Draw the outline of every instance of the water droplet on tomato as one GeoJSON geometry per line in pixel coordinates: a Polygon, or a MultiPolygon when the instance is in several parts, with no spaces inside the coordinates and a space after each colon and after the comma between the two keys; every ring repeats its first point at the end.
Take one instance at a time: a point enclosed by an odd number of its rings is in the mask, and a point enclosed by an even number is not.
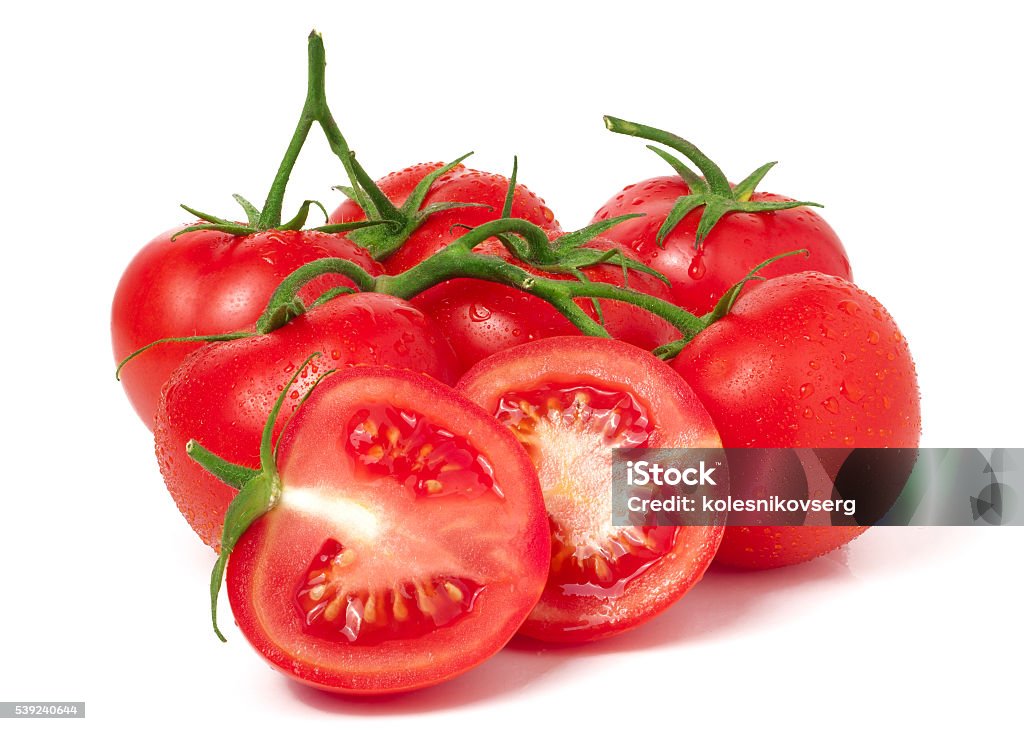
{"type": "Polygon", "coordinates": [[[480,304],[472,304],[469,310],[470,319],[474,322],[483,322],[487,320],[491,317],[491,311],[486,307],[480,304]]]}
{"type": "Polygon", "coordinates": [[[839,403],[834,397],[830,397],[822,402],[822,406],[828,411],[833,414],[839,414],[839,403]]]}
{"type": "Polygon", "coordinates": [[[553,211],[545,206],[543,206],[541,210],[543,216],[545,220],[549,223],[554,222],[554,216],[553,211]]]}
{"type": "Polygon", "coordinates": [[[862,389],[855,383],[848,383],[844,380],[840,386],[840,393],[848,400],[852,403],[856,403],[862,399],[864,394],[862,389]]]}
{"type": "Polygon", "coordinates": [[[694,257],[691,262],[688,272],[691,279],[698,280],[704,276],[706,272],[706,267],[703,260],[702,252],[698,252],[694,257]]]}
{"type": "Polygon", "coordinates": [[[805,383],[800,386],[799,391],[800,398],[806,398],[814,393],[814,386],[810,383],[805,383]]]}
{"type": "Polygon", "coordinates": [[[857,303],[851,300],[842,300],[838,305],[839,309],[845,312],[850,315],[856,315],[859,309],[857,303]]]}
{"type": "Polygon", "coordinates": [[[880,337],[878,332],[874,330],[870,330],[868,333],[867,339],[870,344],[877,344],[879,341],[879,337],[880,337]]]}
{"type": "Polygon", "coordinates": [[[813,417],[813,411],[811,407],[806,407],[803,413],[804,417],[809,419],[813,417]]]}

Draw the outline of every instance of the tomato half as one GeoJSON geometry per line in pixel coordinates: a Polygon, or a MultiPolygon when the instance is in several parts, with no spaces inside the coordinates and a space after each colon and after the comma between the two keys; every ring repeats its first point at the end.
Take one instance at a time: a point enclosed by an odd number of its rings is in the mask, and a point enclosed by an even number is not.
{"type": "MultiPolygon", "coordinates": [[[[915,368],[906,341],[892,318],[878,301],[848,281],[813,271],[774,278],[741,295],[729,314],[697,335],[671,364],[690,383],[714,420],[725,447],[812,447],[816,448],[917,447],[921,428],[920,401],[915,368]]],[[[729,527],[715,561],[744,568],[769,568],[803,562],[843,545],[865,531],[860,527],[729,527]]]]}
{"type": "Polygon", "coordinates": [[[661,361],[639,348],[611,340],[577,336],[552,338],[512,348],[484,360],[464,376],[456,387],[517,435],[537,467],[551,525],[552,545],[550,576],[540,601],[522,627],[523,634],[547,641],[573,642],[606,638],[654,617],[686,593],[702,576],[721,540],[722,527],[616,527],[612,525],[611,460],[614,447],[718,447],[722,445],[711,419],[689,386],[661,361]]]}
{"type": "MultiPolygon", "coordinates": [[[[196,231],[173,237],[178,228],[159,235],[136,254],[121,277],[112,304],[112,335],[115,363],[158,339],[233,332],[251,328],[266,306],[272,292],[285,277],[300,266],[320,258],[337,257],[353,261],[373,275],[383,271],[364,250],[341,235],[310,231],[267,231],[242,237],[214,231],[196,231]]],[[[153,429],[153,419],[162,386],[187,355],[201,347],[203,343],[173,343],[145,351],[121,372],[121,382],[134,408],[149,428],[153,429]]],[[[352,282],[342,275],[328,275],[314,280],[299,293],[309,302],[334,286],[352,286],[352,282]]]]}
{"type": "Polygon", "coordinates": [[[309,386],[326,370],[355,364],[392,366],[422,372],[447,383],[454,383],[461,371],[453,352],[435,324],[420,311],[400,299],[380,294],[362,293],[340,296],[305,313],[272,333],[235,341],[212,343],[188,357],[172,376],[162,394],[155,418],[155,438],[157,455],[163,477],[180,511],[206,543],[218,549],[225,511],[236,491],[215,478],[189,459],[184,446],[193,438],[215,453],[236,464],[258,468],[260,436],[275,400],[298,366],[312,352],[322,353],[300,378],[278,423],[278,432],[309,386]]]}
{"type": "Polygon", "coordinates": [[[316,389],[281,437],[276,458],[283,489],[279,504],[249,527],[230,557],[227,572],[228,595],[236,621],[249,642],[279,671],[311,686],[338,692],[371,694],[410,690],[434,684],[474,667],[506,645],[534,605],[545,583],[550,546],[543,503],[533,466],[516,440],[474,404],[430,378],[386,368],[353,368],[328,377],[316,389]]]}
{"type": "MultiPolygon", "coordinates": [[[[514,346],[549,337],[577,335],[580,331],[546,301],[508,286],[480,280],[456,279],[435,286],[414,298],[413,303],[437,321],[452,345],[464,367],[468,368],[488,356],[514,346]]],[[[605,300],[600,303],[604,326],[613,337],[648,350],[680,338],[679,332],[664,320],[643,309],[624,302],[605,300]]],[[[625,278],[620,264],[600,264],[582,270],[591,281],[622,286],[627,284],[631,289],[665,299],[669,299],[669,287],[655,276],[632,269],[625,278]]],[[[540,276],[555,279],[574,279],[573,275],[539,271],[517,260],[500,244],[485,242],[475,251],[500,257],[540,276]]],[[[589,242],[587,247],[602,251],[615,248],[615,244],[602,238],[589,242]]],[[[595,321],[601,320],[590,299],[582,299],[577,302],[595,321]]]]}
{"type": "MultiPolygon", "coordinates": [[[[465,233],[466,229],[500,218],[510,181],[502,175],[475,170],[459,165],[434,181],[421,207],[452,202],[476,204],[478,206],[457,208],[432,214],[412,233],[399,250],[387,259],[385,266],[390,274],[401,273],[434,254],[465,233]]],[[[390,174],[375,182],[394,205],[400,206],[424,177],[442,167],[442,163],[421,163],[390,174]]],[[[558,230],[558,224],[552,212],[541,198],[517,183],[510,216],[527,220],[545,229],[558,230]]],[[[347,200],[330,216],[331,223],[365,221],[365,214],[355,201],[347,200]]]]}
{"type": "MultiPolygon", "coordinates": [[[[594,222],[626,214],[643,213],[643,217],[628,220],[612,228],[606,236],[634,253],[644,263],[665,274],[672,284],[671,300],[694,314],[701,315],[711,311],[721,296],[755,267],[773,256],[800,249],[809,250],[809,257],[793,256],[782,259],[760,273],[772,278],[809,269],[852,280],[849,260],[841,241],[826,221],[811,208],[805,207],[758,213],[729,212],[719,220],[699,249],[695,248],[696,229],[704,208],[700,207],[686,215],[664,240],[664,248],[657,244],[657,234],[678,199],[692,191],[679,176],[664,176],[650,179],[628,186],[606,203],[594,216],[594,222]]],[[[792,199],[768,193],[754,192],[750,201],[787,201],[792,199]]]]}

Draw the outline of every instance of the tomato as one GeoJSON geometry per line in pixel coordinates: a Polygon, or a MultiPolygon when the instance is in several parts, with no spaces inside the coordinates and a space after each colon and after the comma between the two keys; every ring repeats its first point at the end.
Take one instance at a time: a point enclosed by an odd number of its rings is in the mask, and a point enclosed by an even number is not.
{"type": "Polygon", "coordinates": [[[508,427],[526,447],[539,473],[552,531],[551,573],[540,601],[522,627],[523,634],[546,641],[569,642],[600,639],[619,633],[653,617],[686,593],[703,575],[722,537],[722,527],[616,527],[612,526],[611,459],[614,447],[718,447],[722,445],[711,419],[689,386],[661,361],[641,349],[613,340],[577,336],[551,338],[508,349],[483,361],[466,374],[456,388],[508,427]]]}
{"type": "MultiPolygon", "coordinates": [[[[180,511],[205,542],[218,550],[224,515],[235,491],[200,468],[186,455],[185,446],[190,438],[233,463],[257,468],[261,432],[277,396],[298,365],[310,352],[323,352],[292,392],[292,412],[301,395],[324,369],[356,364],[383,365],[420,371],[447,383],[454,383],[461,371],[453,352],[433,321],[406,302],[383,294],[362,293],[343,295],[314,308],[271,333],[235,341],[211,343],[188,357],[169,379],[156,411],[155,434],[157,455],[163,477],[180,511]]],[[[287,415],[282,414],[277,431],[282,427],[287,415]]]]}
{"type": "MultiPolygon", "coordinates": [[[[112,304],[112,335],[114,356],[117,363],[138,349],[161,338],[227,333],[251,328],[267,304],[271,294],[284,277],[303,264],[328,256],[349,259],[375,275],[383,271],[364,250],[340,235],[310,231],[266,231],[241,237],[216,231],[194,231],[175,237],[176,229],[157,236],[134,257],[120,279],[112,304]]],[[[151,429],[161,388],[181,361],[203,343],[174,343],[145,351],[120,373],[122,384],[136,412],[151,429]]],[[[341,275],[321,277],[301,291],[308,302],[334,286],[353,284],[341,275]]]]}
{"type": "MultiPolygon", "coordinates": [[[[917,447],[921,428],[920,404],[916,372],[907,344],[895,322],[878,301],[848,281],[812,271],[774,278],[741,295],[729,314],[697,335],[671,364],[691,385],[713,418],[725,447],[803,447],[826,448],[917,447]]],[[[729,527],[716,559],[720,563],[749,568],[771,568],[805,561],[844,545],[865,530],[859,527],[729,527]]]]}
{"type": "MultiPolygon", "coordinates": [[[[578,330],[550,304],[531,295],[508,286],[480,280],[456,279],[434,286],[411,301],[436,320],[452,344],[464,367],[469,367],[488,356],[513,346],[548,337],[579,334],[578,330]]],[[[616,338],[648,350],[680,338],[679,332],[664,320],[643,309],[624,302],[605,300],[600,303],[606,329],[616,338]]],[[[592,281],[622,286],[627,282],[630,289],[668,299],[668,286],[652,275],[634,270],[629,271],[625,282],[620,264],[602,264],[585,268],[583,272],[592,281]]],[[[573,279],[573,275],[539,271],[515,259],[498,243],[486,242],[475,249],[480,253],[496,255],[540,276],[557,279],[573,279]]],[[[587,244],[588,249],[607,250],[615,248],[613,243],[596,238],[587,244]]],[[[577,302],[594,320],[599,319],[591,300],[583,299],[577,302]]]]}
{"type": "Polygon", "coordinates": [[[366,694],[412,690],[438,683],[478,665],[507,644],[538,599],[546,579],[550,547],[543,503],[533,466],[516,440],[477,406],[433,379],[392,369],[360,367],[329,376],[317,387],[281,437],[276,457],[283,492],[275,507],[250,526],[229,557],[227,572],[228,597],[238,626],[251,644],[279,671],[306,684],[335,692],[366,694]]]}
{"type": "MultiPolygon", "coordinates": [[[[594,216],[594,222],[629,213],[643,213],[644,217],[631,219],[612,228],[606,236],[635,254],[639,260],[663,273],[671,282],[671,301],[697,315],[708,313],[724,293],[757,265],[778,254],[801,249],[810,251],[809,257],[792,256],[780,260],[762,274],[766,276],[780,276],[806,270],[814,270],[852,280],[852,274],[846,252],[839,238],[822,217],[807,207],[755,213],[731,212],[721,218],[698,249],[694,246],[697,226],[704,211],[702,207],[688,213],[664,240],[664,249],[657,242],[657,235],[678,198],[692,193],[689,187],[678,175],[653,178],[628,186],[606,203],[594,216]]],[[[791,199],[771,194],[754,192],[750,201],[787,201],[791,199]]]]}
{"type": "MultiPolygon", "coordinates": [[[[455,202],[477,204],[482,207],[466,207],[437,212],[429,216],[386,262],[387,273],[396,274],[406,270],[440,250],[464,233],[466,229],[500,218],[510,181],[501,175],[469,169],[459,165],[434,182],[421,205],[421,209],[431,205],[455,202]]],[[[444,166],[440,163],[421,163],[388,175],[376,183],[394,205],[400,206],[425,176],[444,166]]],[[[543,228],[559,230],[553,213],[540,198],[521,185],[516,184],[511,211],[512,217],[525,219],[543,228]]],[[[332,223],[365,221],[365,214],[353,200],[347,200],[329,217],[332,223]]]]}

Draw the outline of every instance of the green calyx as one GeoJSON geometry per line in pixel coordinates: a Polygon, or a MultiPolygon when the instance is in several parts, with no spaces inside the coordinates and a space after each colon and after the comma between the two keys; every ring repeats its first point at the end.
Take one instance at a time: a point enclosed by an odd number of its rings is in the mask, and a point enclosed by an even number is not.
{"type": "Polygon", "coordinates": [[[671,166],[690,188],[691,193],[678,199],[657,234],[657,244],[663,247],[665,239],[689,213],[703,206],[695,237],[695,248],[699,249],[716,224],[729,212],[761,213],[805,206],[822,207],[817,203],[806,201],[750,201],[751,197],[759,183],[776,163],[770,162],[760,167],[735,186],[731,186],[722,170],[692,143],[667,131],[605,115],[604,122],[610,131],[660,143],[682,154],[701,172],[703,178],[669,152],[648,144],[648,147],[671,166]]]}
{"type": "Polygon", "coordinates": [[[801,249],[780,254],[768,259],[751,269],[746,276],[727,290],[718,301],[711,311],[699,318],[703,325],[690,336],[660,346],[653,351],[654,355],[664,360],[670,360],[679,354],[685,346],[697,333],[719,321],[730,313],[738,298],[747,284],[752,281],[764,281],[765,277],[759,276],[758,272],[778,260],[795,255],[809,256],[810,252],[805,249],[801,249]]]}
{"type": "MultiPolygon", "coordinates": [[[[282,484],[276,465],[276,451],[272,441],[273,429],[287,395],[301,374],[314,358],[319,357],[321,353],[314,353],[307,358],[295,372],[275,402],[263,429],[260,447],[260,469],[256,470],[229,462],[209,451],[192,439],[186,446],[186,451],[193,460],[220,480],[237,489],[238,493],[228,507],[222,532],[220,553],[211,574],[210,588],[211,616],[214,632],[221,641],[226,641],[218,626],[217,617],[218,598],[229,556],[245,532],[258,518],[271,511],[277,504],[282,493],[282,484]]],[[[300,402],[300,406],[320,381],[334,371],[328,371],[317,379],[300,402]]]]}
{"type": "MultiPolygon", "coordinates": [[[[326,63],[322,39],[314,30],[308,40],[308,62],[307,93],[297,125],[267,196],[262,210],[240,195],[232,196],[245,212],[246,222],[241,223],[202,212],[182,204],[184,209],[199,219],[200,223],[181,229],[175,236],[194,231],[208,230],[243,236],[269,230],[300,230],[305,226],[310,210],[315,205],[327,220],[328,214],[322,203],[314,200],[305,200],[295,216],[287,222],[282,221],[283,200],[290,177],[313,124],[318,123],[322,126],[330,114],[326,101],[325,82],[326,63]]],[[[345,232],[383,225],[394,226],[399,222],[385,216],[373,220],[340,224],[329,224],[313,229],[327,233],[345,232]]]]}

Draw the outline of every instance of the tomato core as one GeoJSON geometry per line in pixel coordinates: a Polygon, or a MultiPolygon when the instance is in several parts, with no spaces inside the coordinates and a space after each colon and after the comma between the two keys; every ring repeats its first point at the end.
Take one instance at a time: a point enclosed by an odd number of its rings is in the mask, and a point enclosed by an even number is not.
{"type": "Polygon", "coordinates": [[[628,583],[669,552],[675,543],[676,528],[614,528],[607,524],[612,511],[608,481],[612,448],[641,447],[647,445],[653,428],[646,408],[630,393],[587,385],[545,384],[532,390],[507,392],[499,400],[494,417],[512,430],[538,467],[551,525],[552,544],[550,586],[559,586],[563,594],[611,597],[622,595],[628,583]]]}

